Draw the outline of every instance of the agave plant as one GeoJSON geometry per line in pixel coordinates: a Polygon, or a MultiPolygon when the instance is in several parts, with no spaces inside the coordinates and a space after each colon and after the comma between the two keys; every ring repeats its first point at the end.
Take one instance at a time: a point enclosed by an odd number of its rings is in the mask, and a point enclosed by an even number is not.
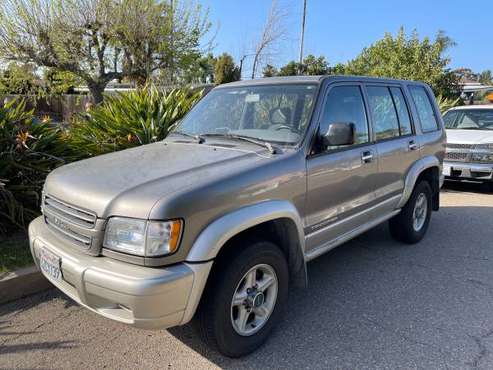
{"type": "Polygon", "coordinates": [[[46,176],[51,170],[65,162],[64,158],[68,153],[59,130],[50,126],[49,122],[35,123],[33,112],[26,109],[26,102],[22,100],[13,100],[0,107],[0,232],[4,232],[14,226],[24,228],[30,220],[39,214],[40,193],[46,176]]]}
{"type": "Polygon", "coordinates": [[[176,89],[165,93],[152,85],[132,91],[106,97],[103,103],[76,117],[69,134],[71,145],[83,156],[91,156],[154,142],[164,139],[167,135],[174,123],[181,119],[201,97],[201,92],[192,93],[187,89],[176,89]]]}
{"type": "Polygon", "coordinates": [[[446,98],[442,95],[438,95],[436,98],[440,111],[442,114],[448,110],[456,106],[461,102],[461,98],[454,99],[446,98]]]}

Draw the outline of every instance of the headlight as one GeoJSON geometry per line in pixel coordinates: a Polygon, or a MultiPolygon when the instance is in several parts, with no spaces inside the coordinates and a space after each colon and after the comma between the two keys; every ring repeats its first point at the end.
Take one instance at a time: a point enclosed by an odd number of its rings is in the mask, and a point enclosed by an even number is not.
{"type": "Polygon", "coordinates": [[[142,256],[155,257],[173,253],[177,250],[182,227],[182,221],[176,220],[162,222],[158,221],[149,221],[136,219],[117,217],[111,217],[107,223],[103,246],[116,251],[142,256]]]}
{"type": "Polygon", "coordinates": [[[472,161],[479,162],[493,162],[493,153],[473,153],[472,156],[472,161]]]}

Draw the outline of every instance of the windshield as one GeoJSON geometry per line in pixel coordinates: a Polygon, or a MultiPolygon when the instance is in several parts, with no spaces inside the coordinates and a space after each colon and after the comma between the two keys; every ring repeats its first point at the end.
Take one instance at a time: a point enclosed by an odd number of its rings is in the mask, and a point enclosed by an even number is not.
{"type": "Polygon", "coordinates": [[[313,84],[289,84],[275,85],[225,88],[213,90],[200,101],[185,117],[174,131],[190,135],[210,135],[239,136],[257,139],[264,141],[282,144],[293,145],[301,141],[308,124],[314,102],[317,85],[313,84]]]}
{"type": "Polygon", "coordinates": [[[493,108],[491,109],[465,109],[448,111],[443,117],[446,129],[456,129],[479,130],[493,130],[493,108]]]}

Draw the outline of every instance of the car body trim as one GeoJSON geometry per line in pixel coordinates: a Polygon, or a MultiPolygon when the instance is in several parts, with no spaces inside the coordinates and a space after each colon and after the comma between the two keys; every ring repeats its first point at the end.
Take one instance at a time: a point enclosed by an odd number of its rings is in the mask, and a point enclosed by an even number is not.
{"type": "Polygon", "coordinates": [[[400,209],[397,209],[381,217],[372,220],[348,232],[313,249],[306,254],[306,261],[310,261],[329,251],[363,233],[368,230],[389,219],[400,213],[400,209]]]}
{"type": "Polygon", "coordinates": [[[436,167],[439,169],[439,173],[441,173],[441,166],[440,162],[436,156],[430,155],[431,156],[426,156],[420,159],[413,164],[407,174],[404,185],[404,190],[400,201],[397,206],[398,208],[402,208],[407,202],[411,196],[413,190],[417,180],[420,174],[425,170],[429,168],[436,167]]]}
{"type": "Polygon", "coordinates": [[[304,233],[301,218],[297,210],[294,205],[287,201],[277,200],[271,200],[240,208],[217,219],[207,226],[201,233],[195,241],[186,259],[188,262],[201,262],[210,260],[215,258],[226,242],[239,233],[247,229],[265,222],[283,218],[287,218],[291,220],[295,223],[297,230],[301,252],[304,252],[304,233]]]}
{"type": "MultiPolygon", "coordinates": [[[[378,208],[383,206],[389,203],[395,202],[399,198],[402,196],[399,194],[394,196],[365,209],[359,212],[349,216],[343,219],[332,223],[322,228],[316,230],[306,236],[307,239],[316,235],[320,233],[325,232],[329,229],[353,220],[354,219],[373,211],[378,208]]],[[[308,253],[309,255],[313,250],[308,253]]],[[[317,246],[315,250],[318,248],[317,246]]]]}

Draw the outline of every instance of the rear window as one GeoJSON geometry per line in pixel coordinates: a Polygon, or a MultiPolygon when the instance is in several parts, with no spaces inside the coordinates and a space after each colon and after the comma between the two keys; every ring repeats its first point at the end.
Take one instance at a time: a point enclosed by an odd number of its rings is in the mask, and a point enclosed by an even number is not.
{"type": "Polygon", "coordinates": [[[421,126],[423,132],[429,132],[438,130],[439,127],[430,98],[424,87],[420,86],[410,86],[409,88],[417,110],[421,126]]]}
{"type": "Polygon", "coordinates": [[[480,130],[493,130],[493,109],[460,109],[462,110],[451,111],[447,112],[444,117],[445,127],[448,129],[480,130]]]}

